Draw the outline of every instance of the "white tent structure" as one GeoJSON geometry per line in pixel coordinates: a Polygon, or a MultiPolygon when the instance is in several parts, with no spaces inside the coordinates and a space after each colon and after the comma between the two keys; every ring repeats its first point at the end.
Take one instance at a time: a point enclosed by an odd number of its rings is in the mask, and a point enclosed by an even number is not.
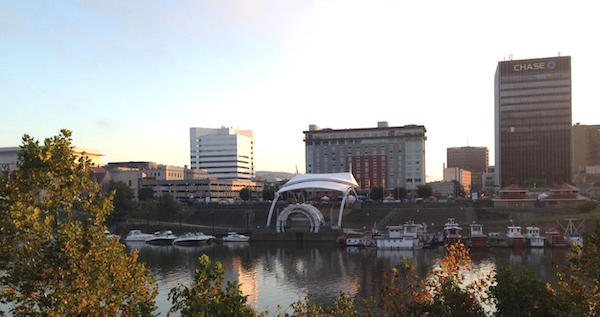
{"type": "MultiPolygon", "coordinates": [[[[354,192],[357,197],[355,190],[359,185],[351,173],[347,172],[345,173],[307,174],[297,175],[285,184],[275,193],[275,197],[270,208],[266,226],[270,225],[274,208],[278,199],[282,193],[297,190],[306,190],[315,189],[339,191],[343,194],[343,197],[339,212],[337,225],[341,228],[343,210],[347,198],[350,192],[354,192]]],[[[284,223],[290,213],[297,212],[305,214],[305,212],[297,211],[293,208],[287,208],[278,216],[277,223],[277,232],[284,231],[282,223],[284,223]]],[[[307,216],[311,222],[311,231],[318,232],[319,223],[313,223],[313,219],[323,219],[322,215],[318,209],[313,207],[309,214],[318,213],[318,214],[307,216]]]]}

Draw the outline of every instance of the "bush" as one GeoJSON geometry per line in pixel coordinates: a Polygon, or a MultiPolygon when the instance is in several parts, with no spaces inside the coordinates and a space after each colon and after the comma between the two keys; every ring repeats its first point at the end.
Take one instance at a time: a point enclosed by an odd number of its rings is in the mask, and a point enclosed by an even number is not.
{"type": "Polygon", "coordinates": [[[598,203],[594,201],[588,201],[578,206],[578,211],[585,213],[587,213],[597,208],[598,207],[598,203]]]}

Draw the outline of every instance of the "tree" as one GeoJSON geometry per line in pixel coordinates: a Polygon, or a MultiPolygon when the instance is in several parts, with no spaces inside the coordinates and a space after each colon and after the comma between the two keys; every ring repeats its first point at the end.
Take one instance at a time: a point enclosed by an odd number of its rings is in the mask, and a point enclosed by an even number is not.
{"type": "Polygon", "coordinates": [[[248,317],[257,315],[247,303],[247,296],[243,295],[237,282],[227,282],[226,287],[223,289],[224,275],[224,270],[222,264],[218,262],[211,264],[209,257],[203,254],[199,259],[199,267],[195,272],[193,284],[189,286],[180,285],[170,290],[169,297],[173,305],[168,314],[178,312],[183,316],[204,316],[208,317],[219,316],[231,316],[248,317]]]}
{"type": "Polygon", "coordinates": [[[244,201],[248,201],[251,197],[252,192],[251,191],[248,187],[245,187],[241,189],[239,193],[240,198],[244,201]]]}
{"type": "Polygon", "coordinates": [[[377,201],[383,200],[384,196],[384,188],[381,186],[376,186],[371,188],[370,198],[377,201]]]}
{"type": "Polygon", "coordinates": [[[45,139],[43,146],[26,134],[23,138],[23,144],[18,152],[17,170],[0,175],[0,221],[2,232],[0,243],[0,269],[3,273],[1,277],[0,300],[9,305],[11,314],[16,316],[35,315],[47,316],[118,315],[151,315],[157,290],[149,271],[143,264],[137,262],[137,252],[126,254],[124,246],[114,239],[107,240],[104,235],[106,218],[113,209],[112,200],[114,196],[101,193],[100,185],[90,180],[91,164],[89,159],[77,158],[72,154],[71,131],[61,130],[60,135],[45,139]]]}
{"type": "Polygon", "coordinates": [[[558,303],[555,314],[561,316],[596,316],[600,315],[600,222],[596,222],[596,227],[594,231],[584,234],[583,237],[584,242],[582,246],[573,245],[571,251],[567,256],[568,261],[564,272],[557,274],[558,281],[556,289],[550,289],[556,295],[558,303]]]}
{"type": "Polygon", "coordinates": [[[405,199],[407,195],[407,191],[405,187],[396,187],[394,191],[394,198],[397,199],[405,199]]]}
{"type": "Polygon", "coordinates": [[[153,189],[148,187],[143,188],[139,189],[138,194],[138,199],[141,201],[146,201],[151,200],[154,198],[153,193],[153,189]]]}
{"type": "Polygon", "coordinates": [[[514,273],[513,268],[507,265],[503,265],[497,269],[495,278],[497,282],[495,286],[490,286],[490,291],[496,303],[496,317],[513,316],[553,316],[552,312],[555,304],[554,297],[543,282],[536,278],[531,270],[525,269],[518,274],[514,273]]]}
{"type": "Polygon", "coordinates": [[[156,206],[158,215],[158,219],[163,220],[173,220],[178,218],[180,214],[181,207],[177,201],[171,195],[167,193],[163,193],[159,198],[156,206]]]}
{"type": "Polygon", "coordinates": [[[264,188],[263,192],[262,193],[262,199],[265,200],[273,200],[275,196],[275,191],[274,189],[269,187],[270,188],[264,188]]]}
{"type": "Polygon", "coordinates": [[[133,190],[122,181],[114,182],[116,181],[110,181],[108,185],[108,193],[114,193],[114,198],[113,202],[114,206],[114,210],[112,214],[111,213],[111,218],[115,218],[118,219],[134,211],[136,207],[136,203],[134,199],[134,195],[133,190]]]}
{"type": "Polygon", "coordinates": [[[431,197],[433,193],[432,188],[428,185],[420,185],[418,186],[417,187],[417,193],[419,197],[425,199],[431,197]]]}

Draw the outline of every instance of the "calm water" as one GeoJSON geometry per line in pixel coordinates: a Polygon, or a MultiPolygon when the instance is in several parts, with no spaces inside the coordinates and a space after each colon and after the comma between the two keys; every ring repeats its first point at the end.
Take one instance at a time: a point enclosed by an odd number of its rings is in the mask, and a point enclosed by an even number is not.
{"type": "MultiPolygon", "coordinates": [[[[128,249],[139,249],[140,259],[150,267],[159,287],[157,302],[161,315],[165,315],[171,305],[168,299],[169,290],[180,283],[189,284],[192,280],[198,257],[206,253],[211,259],[223,263],[227,280],[238,280],[241,284],[241,290],[248,296],[248,302],[259,311],[277,312],[277,305],[281,305],[284,312],[291,303],[303,297],[305,292],[311,294],[316,302],[324,304],[329,303],[342,291],[361,298],[367,297],[377,294],[382,285],[383,273],[402,262],[403,257],[407,257],[416,262],[418,275],[424,276],[434,263],[436,258],[444,256],[442,248],[411,251],[363,249],[346,248],[331,244],[309,244],[258,242],[246,243],[214,244],[197,247],[162,246],[152,246],[142,243],[128,244],[128,249]]],[[[501,249],[475,251],[471,254],[475,265],[483,269],[492,268],[494,264],[508,263],[515,267],[531,266],[540,279],[552,282],[556,265],[563,265],[567,250],[561,249],[525,249],[521,250],[501,249]]]]}

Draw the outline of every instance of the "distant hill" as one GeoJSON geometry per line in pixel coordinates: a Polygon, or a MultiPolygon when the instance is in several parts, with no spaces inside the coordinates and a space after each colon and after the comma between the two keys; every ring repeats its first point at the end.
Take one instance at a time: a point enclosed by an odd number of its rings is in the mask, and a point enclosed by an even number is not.
{"type": "Polygon", "coordinates": [[[268,182],[275,182],[283,180],[288,180],[292,178],[295,174],[293,173],[281,172],[261,171],[257,171],[256,174],[256,179],[261,180],[268,182]]]}

